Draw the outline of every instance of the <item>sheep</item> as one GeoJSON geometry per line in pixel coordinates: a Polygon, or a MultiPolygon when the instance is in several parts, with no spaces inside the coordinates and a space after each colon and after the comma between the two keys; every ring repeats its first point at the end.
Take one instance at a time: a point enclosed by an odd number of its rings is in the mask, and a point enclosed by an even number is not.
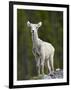
{"type": "MultiPolygon", "coordinates": [[[[41,72],[43,76],[44,74],[44,65],[46,64],[48,67],[49,73],[55,72],[54,71],[54,58],[53,60],[55,49],[52,45],[52,44],[49,43],[42,40],[38,37],[38,29],[42,24],[42,22],[40,22],[37,24],[30,23],[28,20],[27,25],[27,26],[31,28],[32,38],[33,48],[32,49],[34,57],[35,55],[36,65],[38,69],[37,68],[38,74],[39,76],[40,74],[40,69],[41,67],[41,72]]],[[[44,36],[43,35],[43,37],[44,37],[44,36]]]]}

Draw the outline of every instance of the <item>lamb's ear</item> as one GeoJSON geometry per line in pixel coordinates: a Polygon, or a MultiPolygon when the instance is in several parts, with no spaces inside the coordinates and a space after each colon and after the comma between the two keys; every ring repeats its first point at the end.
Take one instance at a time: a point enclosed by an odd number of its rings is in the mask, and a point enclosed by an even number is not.
{"type": "Polygon", "coordinates": [[[39,22],[38,25],[39,28],[42,24],[42,22],[39,22]]]}
{"type": "Polygon", "coordinates": [[[31,24],[28,20],[27,25],[29,28],[31,24]]]}

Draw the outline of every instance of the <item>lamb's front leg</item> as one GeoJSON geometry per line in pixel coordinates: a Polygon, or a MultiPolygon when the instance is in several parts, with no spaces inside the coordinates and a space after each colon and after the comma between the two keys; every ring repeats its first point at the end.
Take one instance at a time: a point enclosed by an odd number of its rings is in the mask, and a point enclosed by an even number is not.
{"type": "Polygon", "coordinates": [[[37,71],[39,77],[40,75],[40,58],[38,57],[39,58],[35,58],[37,59],[36,61],[37,71]]]}
{"type": "Polygon", "coordinates": [[[41,64],[41,69],[43,77],[44,75],[44,64],[45,63],[41,64]]]}
{"type": "Polygon", "coordinates": [[[41,70],[43,77],[44,75],[44,64],[45,60],[42,56],[41,61],[41,70]]]}
{"type": "Polygon", "coordinates": [[[32,52],[35,58],[36,63],[37,62],[36,51],[36,49],[34,48],[32,48],[32,52]]]}
{"type": "Polygon", "coordinates": [[[41,61],[41,70],[43,77],[45,73],[44,74],[44,70],[45,58],[44,48],[41,48],[41,57],[40,55],[41,61]]]}
{"type": "Polygon", "coordinates": [[[37,69],[38,76],[40,76],[40,57],[37,52],[35,48],[32,49],[33,54],[35,57],[35,58],[37,69]]]}

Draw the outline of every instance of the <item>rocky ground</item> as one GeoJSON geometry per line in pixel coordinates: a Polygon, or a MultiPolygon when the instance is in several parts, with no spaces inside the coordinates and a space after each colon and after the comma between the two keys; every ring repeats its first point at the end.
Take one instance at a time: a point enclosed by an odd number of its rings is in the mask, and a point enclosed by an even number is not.
{"type": "Polygon", "coordinates": [[[61,69],[59,70],[57,70],[50,74],[46,75],[43,76],[42,79],[58,79],[63,78],[63,70],[61,69]]]}
{"type": "Polygon", "coordinates": [[[43,77],[43,75],[32,77],[34,78],[30,78],[35,80],[38,79],[59,79],[63,78],[63,70],[61,69],[56,69],[55,71],[50,74],[49,72],[48,76],[46,73],[43,77]]]}

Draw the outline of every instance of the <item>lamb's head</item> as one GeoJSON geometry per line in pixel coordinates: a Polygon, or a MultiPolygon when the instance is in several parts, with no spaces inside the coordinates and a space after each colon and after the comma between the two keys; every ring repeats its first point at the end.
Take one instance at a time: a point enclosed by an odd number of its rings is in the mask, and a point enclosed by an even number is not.
{"type": "Polygon", "coordinates": [[[38,28],[42,25],[42,22],[40,22],[37,24],[30,23],[28,20],[27,25],[27,26],[31,28],[31,33],[33,33],[37,32],[38,28]]]}

